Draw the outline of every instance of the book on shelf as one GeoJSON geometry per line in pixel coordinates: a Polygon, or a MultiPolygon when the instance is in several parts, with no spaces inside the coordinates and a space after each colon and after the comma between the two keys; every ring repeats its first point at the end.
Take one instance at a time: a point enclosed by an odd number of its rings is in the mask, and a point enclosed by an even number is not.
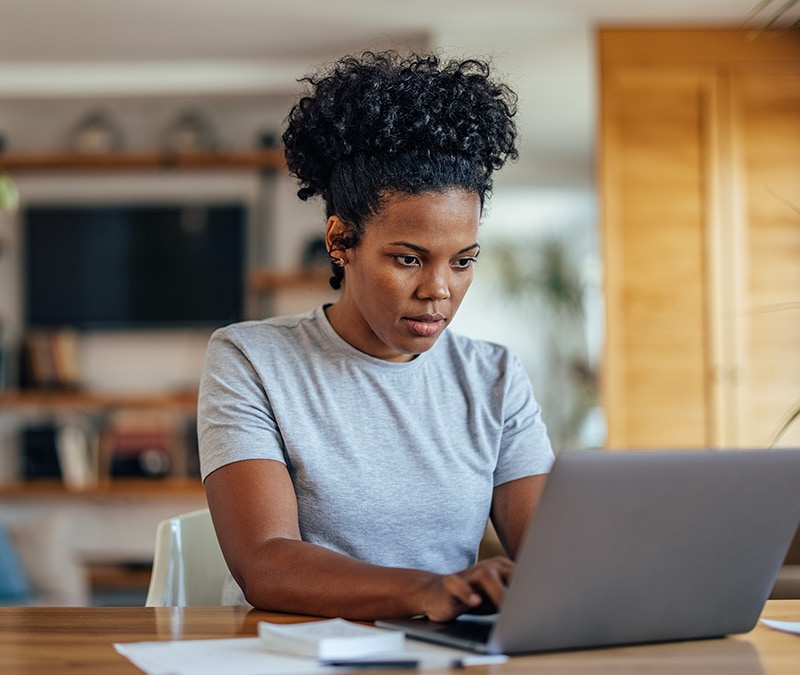
{"type": "Polygon", "coordinates": [[[77,417],[61,420],[57,423],[52,421],[35,423],[26,425],[20,430],[20,467],[22,477],[26,480],[60,478],[68,490],[80,491],[95,486],[99,478],[99,436],[96,428],[85,420],[77,417]]]}
{"type": "Polygon", "coordinates": [[[77,333],[71,330],[61,329],[59,330],[31,330],[26,334],[23,346],[24,385],[28,386],[60,389],[75,388],[80,384],[80,374],[78,356],[77,333]]]}
{"type": "Polygon", "coordinates": [[[57,430],[56,441],[56,449],[63,483],[67,489],[79,491],[95,486],[98,481],[99,440],[96,432],[80,424],[72,422],[63,425],[57,430]]]}

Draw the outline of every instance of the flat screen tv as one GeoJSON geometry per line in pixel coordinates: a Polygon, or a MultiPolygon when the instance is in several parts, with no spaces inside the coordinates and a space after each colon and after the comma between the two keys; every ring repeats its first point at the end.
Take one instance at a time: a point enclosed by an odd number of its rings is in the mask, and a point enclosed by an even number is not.
{"type": "Polygon", "coordinates": [[[119,329],[145,328],[214,327],[243,318],[247,206],[241,203],[169,204],[135,204],[31,205],[23,211],[24,247],[24,302],[27,326],[36,328],[119,329]]]}

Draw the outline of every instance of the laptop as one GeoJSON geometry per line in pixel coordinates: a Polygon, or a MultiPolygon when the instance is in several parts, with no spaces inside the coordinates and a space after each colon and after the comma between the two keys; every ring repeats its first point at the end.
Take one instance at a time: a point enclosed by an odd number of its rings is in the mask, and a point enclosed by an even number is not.
{"type": "Polygon", "coordinates": [[[800,450],[642,451],[633,452],[579,451],[558,454],[536,514],[525,535],[510,584],[498,613],[489,618],[465,615],[452,622],[436,623],[423,618],[378,621],[375,625],[404,631],[410,637],[486,654],[512,654],[720,637],[750,631],[757,622],[800,522],[800,450]]]}

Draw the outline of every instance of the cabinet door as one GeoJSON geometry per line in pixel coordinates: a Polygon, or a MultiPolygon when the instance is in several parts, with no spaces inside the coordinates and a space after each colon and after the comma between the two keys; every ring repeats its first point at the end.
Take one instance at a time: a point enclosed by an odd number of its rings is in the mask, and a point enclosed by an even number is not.
{"type": "MultiPolygon", "coordinates": [[[[600,180],[607,311],[607,340],[602,382],[610,448],[766,446],[783,420],[800,407],[800,67],[800,42],[795,31],[780,31],[757,34],[732,30],[694,31],[612,29],[599,31],[601,78],[600,180]]],[[[800,445],[800,420],[781,438],[779,445],[800,445]]]]}
{"type": "MultiPolygon", "coordinates": [[[[730,421],[735,428],[739,446],[762,446],[772,442],[775,432],[791,410],[800,408],[800,72],[796,68],[782,73],[774,69],[733,73],[730,79],[732,130],[732,153],[734,161],[733,196],[737,203],[736,213],[743,219],[743,247],[746,254],[739,257],[743,269],[740,275],[739,299],[736,305],[737,413],[730,421]]],[[[800,423],[799,419],[779,441],[779,445],[800,446],[800,423]]]]}
{"type": "Polygon", "coordinates": [[[606,352],[603,373],[604,402],[608,415],[608,446],[612,448],[663,447],[672,448],[698,447],[709,443],[708,374],[710,370],[706,316],[706,224],[715,91],[713,73],[694,69],[618,67],[603,79],[602,140],[600,160],[607,317],[606,352]]]}

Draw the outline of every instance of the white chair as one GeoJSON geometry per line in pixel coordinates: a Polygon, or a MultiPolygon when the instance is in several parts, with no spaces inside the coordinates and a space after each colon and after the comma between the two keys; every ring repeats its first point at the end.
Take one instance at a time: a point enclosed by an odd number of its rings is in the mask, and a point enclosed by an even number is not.
{"type": "Polygon", "coordinates": [[[221,604],[222,591],[228,570],[219,546],[208,509],[200,509],[161,521],[157,527],[153,566],[145,605],[150,607],[167,606],[208,606],[221,604]]]}

